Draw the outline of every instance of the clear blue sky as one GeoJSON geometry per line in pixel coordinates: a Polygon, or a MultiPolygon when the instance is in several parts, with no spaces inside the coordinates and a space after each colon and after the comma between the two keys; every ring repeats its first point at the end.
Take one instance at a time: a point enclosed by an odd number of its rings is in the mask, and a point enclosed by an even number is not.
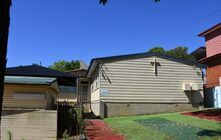
{"type": "Polygon", "coordinates": [[[150,0],[109,0],[109,3],[105,6],[97,4],[99,0],[87,0],[85,1],[79,0],[13,0],[11,15],[11,20],[8,55],[8,67],[42,62],[42,65],[47,66],[60,59],[69,60],[83,60],[88,64],[92,58],[97,57],[132,53],[143,52],[154,46],[161,46],[166,49],[170,49],[179,46],[188,46],[190,52],[200,46],[204,45],[204,39],[196,35],[221,21],[221,0],[162,0],[157,4],[150,0]]]}

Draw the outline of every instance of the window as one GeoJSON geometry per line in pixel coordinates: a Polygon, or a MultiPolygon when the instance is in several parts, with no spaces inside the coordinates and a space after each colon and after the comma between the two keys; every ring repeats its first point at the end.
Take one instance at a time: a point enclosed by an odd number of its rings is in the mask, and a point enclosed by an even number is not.
{"type": "Polygon", "coordinates": [[[91,85],[91,91],[93,91],[93,82],[91,85]]]}
{"type": "Polygon", "coordinates": [[[61,93],[76,93],[77,90],[76,87],[72,86],[59,86],[59,89],[61,93]]]}
{"type": "Polygon", "coordinates": [[[43,93],[30,93],[26,92],[28,93],[14,93],[13,95],[13,99],[18,100],[45,100],[46,99],[46,95],[43,93]]]}

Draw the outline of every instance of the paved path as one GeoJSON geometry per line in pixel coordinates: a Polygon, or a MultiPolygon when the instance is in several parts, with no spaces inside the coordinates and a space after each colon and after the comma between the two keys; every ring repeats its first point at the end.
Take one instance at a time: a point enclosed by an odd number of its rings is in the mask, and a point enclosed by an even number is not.
{"type": "Polygon", "coordinates": [[[97,119],[90,119],[92,120],[88,120],[84,121],[86,122],[86,130],[85,128],[86,137],[90,140],[124,140],[126,139],[122,136],[118,135],[114,133],[113,132],[111,128],[109,127],[108,126],[103,120],[97,119]]]}

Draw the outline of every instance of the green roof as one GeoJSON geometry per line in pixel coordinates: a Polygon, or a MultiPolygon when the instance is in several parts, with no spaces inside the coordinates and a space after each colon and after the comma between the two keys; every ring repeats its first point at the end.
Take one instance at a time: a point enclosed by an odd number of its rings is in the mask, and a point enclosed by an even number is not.
{"type": "Polygon", "coordinates": [[[49,85],[55,81],[56,79],[56,78],[40,77],[35,77],[19,76],[5,76],[5,82],[3,83],[14,84],[34,84],[39,85],[37,84],[44,85],[49,85]]]}

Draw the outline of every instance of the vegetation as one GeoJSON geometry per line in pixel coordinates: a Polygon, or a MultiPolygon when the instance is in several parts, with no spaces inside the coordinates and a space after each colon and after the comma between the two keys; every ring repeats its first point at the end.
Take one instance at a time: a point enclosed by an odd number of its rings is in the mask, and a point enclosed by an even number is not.
{"type": "Polygon", "coordinates": [[[60,60],[56,62],[55,61],[53,65],[49,66],[49,68],[60,71],[66,71],[70,70],[79,69],[80,67],[80,61],[77,60],[73,61],[75,60],[70,61],[60,60]]]}
{"type": "Polygon", "coordinates": [[[182,136],[177,139],[183,139],[187,138],[187,134],[188,134],[190,138],[189,139],[193,138],[202,139],[209,139],[213,140],[221,138],[221,124],[217,122],[205,120],[194,117],[183,115],[176,113],[167,113],[169,114],[151,115],[137,116],[127,117],[123,117],[109,118],[104,120],[118,133],[125,136],[127,138],[125,139],[134,140],[144,140],[148,138],[149,139],[157,140],[166,139],[176,139],[177,135],[182,136]],[[175,134],[174,135],[175,132],[179,132],[175,134]]]}
{"type": "Polygon", "coordinates": [[[165,48],[159,47],[154,47],[149,50],[149,52],[153,52],[162,53],[172,56],[188,60],[194,60],[194,57],[190,54],[188,54],[188,47],[179,46],[175,48],[167,51],[165,50],[163,49],[165,48]]]}

